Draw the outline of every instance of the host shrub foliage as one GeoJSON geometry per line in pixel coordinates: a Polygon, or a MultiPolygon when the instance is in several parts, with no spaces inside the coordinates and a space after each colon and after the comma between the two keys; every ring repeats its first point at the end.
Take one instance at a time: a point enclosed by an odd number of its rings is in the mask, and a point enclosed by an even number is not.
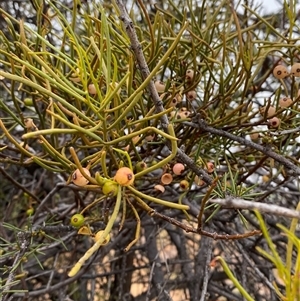
{"type": "MultiPolygon", "coordinates": [[[[238,7],[229,1],[164,1],[154,5],[147,1],[127,3],[127,14],[121,1],[32,1],[23,6],[35,17],[22,16],[21,3],[18,8],[7,3],[0,19],[3,29],[0,33],[0,71],[1,83],[0,118],[1,205],[1,253],[3,288],[1,300],[29,298],[33,300],[71,297],[75,300],[122,300],[123,296],[135,296],[136,300],[176,298],[176,292],[180,294],[179,300],[204,300],[206,291],[214,301],[219,297],[241,301],[241,295],[258,300],[275,300],[276,296],[284,298],[288,279],[293,279],[292,295],[296,296],[297,281],[293,275],[292,245],[297,245],[295,218],[291,229],[275,227],[272,217],[266,221],[271,229],[265,236],[279,246],[288,242],[289,266],[272,283],[274,275],[260,267],[276,268],[265,252],[256,252],[267,246],[261,237],[253,236],[264,223],[248,210],[222,208],[222,201],[238,198],[254,203],[274,204],[292,209],[297,208],[299,166],[298,127],[298,87],[296,66],[299,54],[295,46],[296,8],[294,1],[284,2],[285,16],[277,15],[273,18],[261,16],[258,9],[248,4],[238,7]],[[229,259],[236,278],[230,283],[220,265],[213,260],[212,254],[229,259]],[[83,259],[68,279],[68,272],[88,249],[83,259]],[[245,237],[239,241],[212,242],[212,238],[233,239],[245,237]],[[235,291],[233,286],[242,281],[245,290],[235,291]],[[69,220],[80,215],[80,226],[69,220]],[[120,180],[117,170],[126,171],[120,180]],[[285,284],[280,288],[280,278],[284,276],[285,284]],[[275,17],[285,21],[281,27],[275,17]],[[206,272],[209,262],[212,277],[206,272]],[[278,234],[283,229],[288,237],[278,234]],[[249,275],[242,266],[246,262],[249,275]],[[187,236],[183,230],[194,233],[187,236]]],[[[278,207],[266,206],[261,209],[275,215],[280,223],[290,226],[284,216],[299,218],[298,211],[278,211],[278,207]]],[[[285,250],[276,252],[276,262],[282,262],[285,250]]]]}

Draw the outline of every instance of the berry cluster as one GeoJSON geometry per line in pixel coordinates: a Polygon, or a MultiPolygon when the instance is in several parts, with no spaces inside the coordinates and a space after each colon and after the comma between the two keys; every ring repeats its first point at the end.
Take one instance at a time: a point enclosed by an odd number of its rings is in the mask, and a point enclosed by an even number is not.
{"type": "Polygon", "coordinates": [[[300,77],[300,63],[296,63],[292,65],[290,73],[288,70],[285,66],[281,65],[277,65],[273,70],[273,74],[275,78],[279,79],[283,79],[291,75],[295,77],[300,77]]]}
{"type": "Polygon", "coordinates": [[[154,82],[157,91],[160,95],[160,99],[164,101],[166,107],[171,108],[172,106],[175,110],[170,113],[170,119],[185,119],[189,117],[191,113],[186,106],[182,106],[183,96],[184,92],[186,101],[190,102],[196,99],[197,95],[196,91],[192,88],[195,77],[195,72],[191,69],[187,69],[185,75],[185,79],[184,83],[186,87],[186,93],[182,85],[178,92],[174,92],[173,90],[178,90],[172,87],[166,92],[166,86],[164,82],[158,80],[154,82]],[[178,106],[180,108],[178,111],[178,106]]]}
{"type": "MultiPolygon", "coordinates": [[[[300,63],[296,63],[291,66],[290,72],[284,65],[277,65],[273,70],[273,74],[276,79],[282,80],[290,76],[295,77],[300,77],[300,63]]],[[[279,127],[281,123],[281,119],[276,116],[274,116],[278,113],[276,111],[276,107],[272,106],[266,106],[259,109],[262,116],[268,119],[268,121],[269,127],[274,128],[279,128],[279,127]]],[[[278,104],[279,108],[284,109],[290,107],[293,103],[293,102],[292,98],[288,97],[281,97],[279,100],[278,104]]]]}

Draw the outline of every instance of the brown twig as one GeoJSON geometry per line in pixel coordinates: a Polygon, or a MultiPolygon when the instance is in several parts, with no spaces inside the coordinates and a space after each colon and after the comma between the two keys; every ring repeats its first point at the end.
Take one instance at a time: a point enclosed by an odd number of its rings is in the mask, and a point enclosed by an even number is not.
{"type": "Polygon", "coordinates": [[[193,127],[195,127],[207,132],[220,136],[226,137],[234,141],[241,143],[241,144],[257,150],[261,152],[267,156],[272,158],[276,161],[280,163],[292,171],[296,175],[300,175],[300,167],[294,164],[283,156],[277,153],[271,149],[271,146],[263,146],[241,137],[235,135],[220,129],[215,128],[208,125],[203,119],[199,118],[197,118],[196,122],[189,122],[188,124],[193,127]]]}
{"type": "Polygon", "coordinates": [[[249,237],[255,235],[261,234],[261,230],[255,230],[242,234],[231,234],[233,235],[225,234],[219,234],[215,232],[209,232],[201,229],[197,229],[191,226],[181,222],[173,218],[167,216],[156,211],[152,209],[150,212],[147,212],[152,216],[157,217],[166,221],[184,230],[188,233],[195,233],[203,235],[209,237],[213,238],[215,240],[235,240],[249,237]]]}
{"type": "Polygon", "coordinates": [[[25,193],[39,203],[41,203],[40,199],[34,194],[25,187],[19,183],[14,179],[1,167],[0,170],[1,173],[11,182],[17,187],[19,188],[25,193]]]}
{"type": "Polygon", "coordinates": [[[27,250],[30,245],[30,236],[25,234],[24,232],[18,232],[17,236],[18,238],[18,242],[19,250],[16,254],[12,266],[10,267],[10,271],[6,282],[4,287],[2,287],[3,291],[3,294],[0,300],[3,301],[9,300],[8,299],[10,293],[10,290],[13,285],[17,269],[21,262],[21,259],[25,254],[27,250]]]}

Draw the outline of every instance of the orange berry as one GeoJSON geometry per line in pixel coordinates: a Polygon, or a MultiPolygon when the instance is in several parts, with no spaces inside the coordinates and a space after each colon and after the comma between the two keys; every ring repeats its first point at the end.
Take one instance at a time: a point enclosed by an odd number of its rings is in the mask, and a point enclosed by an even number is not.
{"type": "Polygon", "coordinates": [[[279,106],[282,108],[284,108],[288,107],[292,104],[293,100],[292,99],[287,97],[282,97],[284,98],[280,98],[279,102],[279,106]]]}
{"type": "Polygon", "coordinates": [[[190,92],[189,90],[186,94],[186,98],[190,101],[192,101],[196,99],[197,98],[197,94],[196,91],[192,90],[190,92]]]}
{"type": "Polygon", "coordinates": [[[215,167],[214,168],[214,163],[210,162],[207,162],[206,165],[207,171],[208,173],[212,173],[214,171],[215,167]]]}
{"type": "Polygon", "coordinates": [[[273,70],[273,74],[275,78],[280,79],[282,79],[288,76],[289,75],[288,71],[286,67],[282,65],[277,65],[273,70]]]}
{"type": "Polygon", "coordinates": [[[166,85],[161,81],[158,80],[154,82],[155,87],[158,93],[163,93],[165,91],[166,85]]]}
{"type": "Polygon", "coordinates": [[[281,120],[279,118],[275,117],[274,117],[270,119],[269,122],[269,126],[273,128],[278,128],[280,126],[281,120]]]}
{"type": "Polygon", "coordinates": [[[255,132],[254,132],[250,134],[250,139],[253,141],[257,141],[259,138],[259,133],[255,132]]]}
{"type": "Polygon", "coordinates": [[[121,167],[116,173],[116,174],[114,177],[114,179],[119,185],[124,186],[128,186],[132,184],[133,184],[135,176],[131,169],[127,167],[121,167]]]}
{"type": "MultiPolygon", "coordinates": [[[[79,169],[76,169],[72,175],[72,181],[75,185],[80,186],[84,186],[88,184],[89,182],[82,174],[79,169]]],[[[87,168],[83,168],[84,172],[89,176],[91,176],[90,172],[87,168]]]]}
{"type": "Polygon", "coordinates": [[[265,183],[269,181],[270,179],[271,178],[267,175],[263,175],[262,178],[263,182],[265,182],[265,183]]]}
{"type": "Polygon", "coordinates": [[[291,75],[293,75],[295,77],[300,77],[300,63],[296,63],[292,65],[291,70],[291,75]]]}
{"type": "Polygon", "coordinates": [[[176,175],[181,175],[185,169],[185,166],[181,163],[176,163],[175,165],[174,163],[173,169],[173,173],[176,175]]]}
{"type": "Polygon", "coordinates": [[[266,116],[268,118],[272,117],[276,112],[276,108],[272,106],[269,106],[267,112],[266,111],[267,107],[265,106],[260,108],[260,112],[262,116],[266,116]]]}
{"type": "Polygon", "coordinates": [[[88,90],[89,94],[95,95],[96,93],[97,95],[97,91],[96,88],[94,84],[89,84],[88,86],[88,90]]]}

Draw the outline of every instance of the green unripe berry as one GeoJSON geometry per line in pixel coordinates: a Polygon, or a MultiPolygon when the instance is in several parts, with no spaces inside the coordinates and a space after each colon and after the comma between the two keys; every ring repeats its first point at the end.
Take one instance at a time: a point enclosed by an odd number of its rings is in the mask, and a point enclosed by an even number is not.
{"type": "Polygon", "coordinates": [[[71,218],[70,222],[72,226],[77,227],[81,227],[84,223],[84,216],[82,214],[76,213],[78,214],[74,214],[71,218]]]}
{"type": "Polygon", "coordinates": [[[116,182],[112,181],[108,180],[110,181],[106,181],[102,187],[102,191],[104,195],[115,196],[117,195],[118,189],[118,184],[116,182]]]}
{"type": "Polygon", "coordinates": [[[135,167],[136,168],[136,172],[138,172],[142,171],[147,168],[147,166],[146,162],[142,161],[140,162],[138,162],[135,167]]]}
{"type": "Polygon", "coordinates": [[[255,160],[255,156],[251,154],[250,154],[246,157],[246,161],[249,162],[254,162],[255,160]]]}
{"type": "Polygon", "coordinates": [[[26,211],[27,216],[32,216],[34,213],[34,208],[30,207],[32,208],[28,208],[26,211]]]}
{"type": "Polygon", "coordinates": [[[25,98],[24,101],[24,105],[27,106],[33,106],[33,100],[30,98],[25,98]]]}

